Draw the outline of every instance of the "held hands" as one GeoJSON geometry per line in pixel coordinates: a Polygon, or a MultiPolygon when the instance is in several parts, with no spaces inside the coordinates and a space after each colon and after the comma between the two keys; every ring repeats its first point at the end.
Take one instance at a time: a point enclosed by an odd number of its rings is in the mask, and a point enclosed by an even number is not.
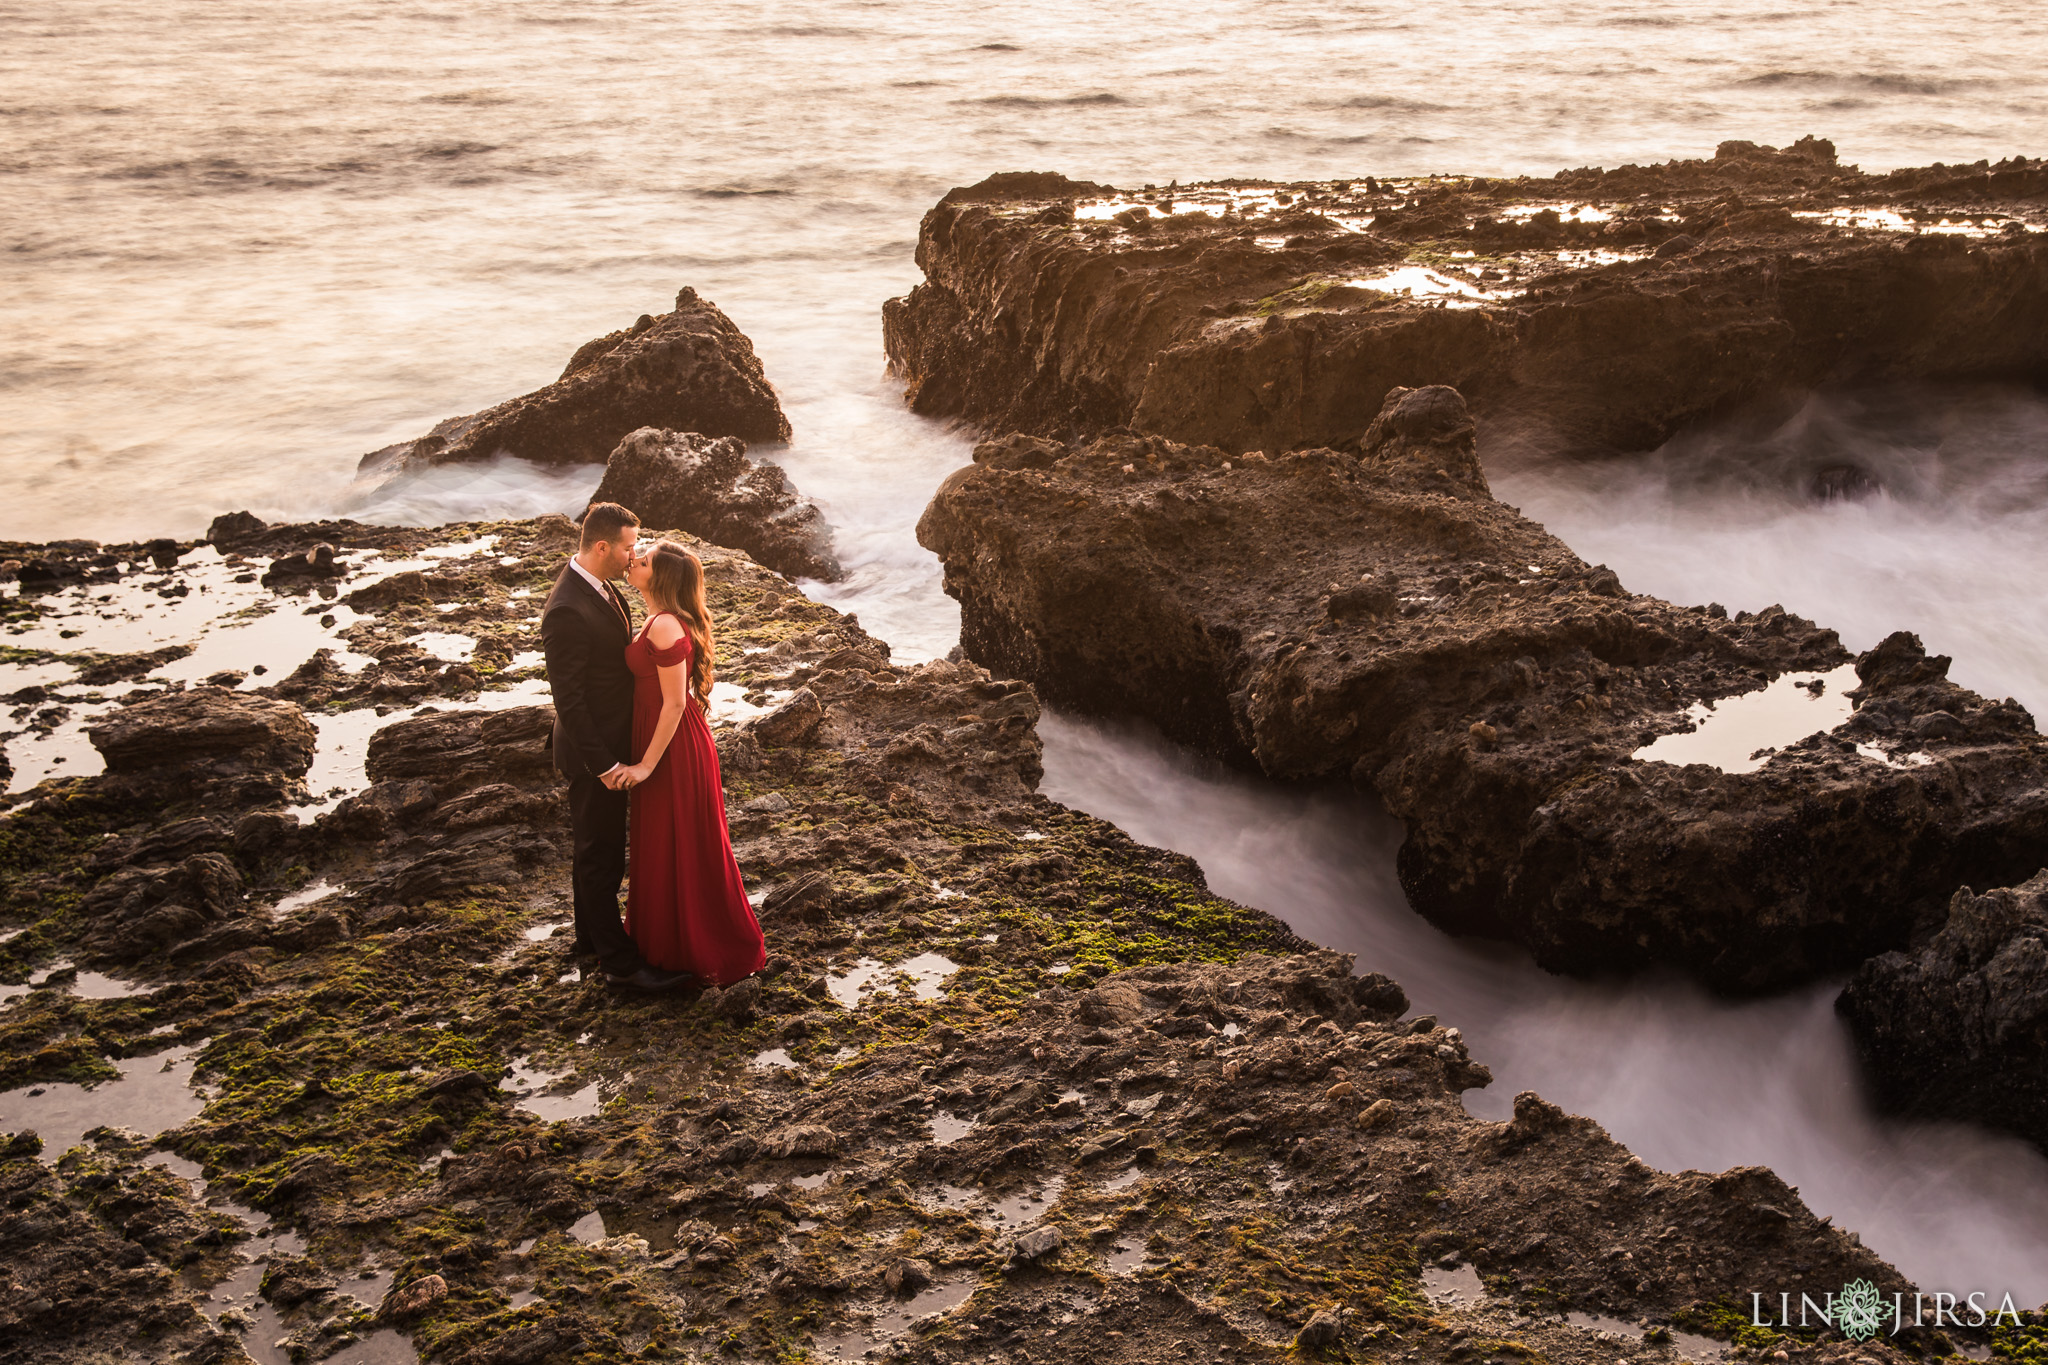
{"type": "Polygon", "coordinates": [[[619,767],[605,774],[600,780],[613,790],[627,791],[645,781],[651,773],[651,769],[645,764],[619,767]]]}

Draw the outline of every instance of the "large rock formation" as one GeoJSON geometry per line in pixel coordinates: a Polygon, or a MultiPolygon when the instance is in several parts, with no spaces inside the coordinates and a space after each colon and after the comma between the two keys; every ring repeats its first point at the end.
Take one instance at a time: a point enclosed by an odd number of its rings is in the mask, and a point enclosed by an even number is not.
{"type": "Polygon", "coordinates": [[[751,460],[740,440],[646,427],[629,433],[609,455],[605,474],[592,500],[617,502],[634,510],[647,524],[678,528],[722,545],[744,550],[760,563],[792,577],[838,580],[844,573],[832,552],[830,530],[815,505],[798,497],[779,465],[751,460]]]}
{"type": "Polygon", "coordinates": [[[644,315],[630,327],[590,341],[576,351],[558,381],[476,414],[444,420],[424,437],[383,448],[362,458],[365,470],[485,459],[503,453],[546,464],[602,463],[622,438],[639,427],[656,426],[769,443],[789,440],[790,428],[749,339],[714,305],[686,286],[677,296],[675,310],[659,317],[644,315]]]}
{"type": "Polygon", "coordinates": [[[1784,151],[1725,142],[1712,160],[1561,173],[1550,180],[1450,178],[1275,185],[1238,181],[1123,194],[1050,176],[999,178],[949,196],[925,216],[916,253],[925,281],[883,311],[888,354],[918,412],[964,417],[989,429],[1065,437],[1125,426],[1234,452],[1353,445],[1391,387],[1451,383],[1468,395],[1492,439],[1507,433],[1574,457],[1655,446],[1688,423],[1744,403],[1778,400],[1823,384],[2048,376],[2048,245],[2040,231],[2048,165],[2025,160],[1869,176],[1837,164],[1832,144],[1807,138],[1784,151]]]}
{"type": "Polygon", "coordinates": [[[1935,916],[1957,885],[2008,882],[2032,873],[2048,830],[2048,750],[2023,709],[1957,688],[1911,636],[1896,636],[1858,661],[1861,709],[1849,729],[1800,738],[1750,772],[1634,759],[1658,736],[1694,728],[1687,708],[1749,692],[1791,672],[1821,673],[1849,662],[1835,634],[1776,607],[1728,620],[1718,608],[1683,608],[1636,594],[1486,492],[1465,407],[1451,389],[1396,390],[1368,431],[1364,457],[1318,449],[1270,460],[1139,436],[1112,436],[1070,450],[1028,435],[987,443],[940,488],[917,533],[944,561],[947,591],[960,601],[967,655],[1082,710],[1148,716],[1173,737],[1285,779],[1350,775],[1408,824],[1399,870],[1413,906],[1446,929],[1515,938],[1550,969],[1586,974],[1673,963],[1728,991],[1762,991],[1837,970],[1904,943],[1915,920],[1935,916]]]}
{"type": "Polygon", "coordinates": [[[1942,1120],[1968,1119],[2018,1133],[2048,1152],[2048,871],[2022,884],[1977,895],[1966,888],[1956,893],[1943,929],[1916,951],[1887,953],[1864,963],[1836,1003],[1849,1024],[1878,1102],[1888,1110],[1942,1120]]]}

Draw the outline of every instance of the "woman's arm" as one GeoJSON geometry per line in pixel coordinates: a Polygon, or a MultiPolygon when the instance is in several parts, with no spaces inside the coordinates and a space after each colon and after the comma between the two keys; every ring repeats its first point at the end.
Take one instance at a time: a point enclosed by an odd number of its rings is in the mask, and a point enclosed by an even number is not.
{"type": "MultiPolygon", "coordinates": [[[[657,666],[657,675],[662,691],[662,709],[647,748],[640,761],[627,771],[634,785],[644,782],[657,767],[681,722],[687,702],[688,659],[677,664],[657,666]]],[[[684,635],[683,629],[670,617],[663,616],[648,627],[649,643],[657,649],[671,649],[684,635]]]]}

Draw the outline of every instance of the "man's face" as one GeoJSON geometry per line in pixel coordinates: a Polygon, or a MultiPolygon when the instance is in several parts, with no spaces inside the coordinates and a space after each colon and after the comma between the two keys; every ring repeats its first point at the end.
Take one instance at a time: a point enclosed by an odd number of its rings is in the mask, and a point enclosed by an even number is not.
{"type": "Polygon", "coordinates": [[[616,539],[608,542],[599,542],[599,547],[605,554],[600,568],[600,576],[608,579],[618,577],[632,560],[638,532],[638,527],[628,526],[621,530],[616,539]]]}

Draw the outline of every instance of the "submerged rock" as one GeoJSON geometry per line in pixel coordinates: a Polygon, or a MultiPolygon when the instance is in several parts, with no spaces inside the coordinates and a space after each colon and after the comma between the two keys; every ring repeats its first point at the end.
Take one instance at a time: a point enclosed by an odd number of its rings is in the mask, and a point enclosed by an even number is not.
{"type": "Polygon", "coordinates": [[[656,317],[643,315],[633,326],[583,344],[553,384],[480,413],[444,420],[426,436],[365,455],[364,470],[476,460],[506,454],[546,464],[600,464],[627,434],[641,427],[668,428],[760,442],[787,441],[791,430],[749,339],[714,305],[686,286],[677,296],[675,311],[656,317]]]}
{"type": "Polygon", "coordinates": [[[1111,436],[1073,448],[1046,469],[983,462],[950,475],[919,523],[919,540],[941,556],[970,657],[1081,710],[1147,716],[1173,737],[1284,779],[1350,775],[1408,825],[1398,865],[1411,905],[1446,929],[1522,941],[1552,971],[1598,974],[1667,962],[1728,991],[1765,991],[1841,969],[1898,945],[1961,884],[2012,881],[2031,872],[2048,830],[2048,752],[2024,710],[1958,689],[1909,635],[1888,641],[1860,662],[1864,713],[1953,720],[1899,729],[1861,753],[1848,736],[1787,734],[1767,764],[1637,762],[1635,752],[1662,735],[1693,728],[1687,708],[1729,700],[1794,671],[1825,673],[1850,661],[1835,634],[1776,607],[1728,620],[1637,594],[1489,495],[1458,394],[1442,386],[1390,394],[1359,455],[1318,449],[1270,459],[1145,437],[1111,436]]]}
{"type": "Polygon", "coordinates": [[[1740,405],[1826,385],[2010,378],[2039,374],[2048,357],[2048,253],[2038,232],[1999,232],[1999,222],[2040,224],[2041,173],[2032,166],[1969,173],[1940,167],[1874,176],[1837,163],[1832,144],[1808,137],[1785,149],[1723,143],[1712,159],[1531,178],[1418,177],[1407,181],[1189,185],[1163,196],[1015,176],[949,194],[923,218],[916,252],[924,281],[884,307],[885,348],[914,410],[1042,436],[1096,435],[1124,426],[1234,453],[1353,445],[1392,387],[1455,384],[1490,429],[1573,459],[1657,445],[1690,423],[1740,405]],[[1965,230],[1918,231],[1951,218],[1965,230]]]}
{"type": "Polygon", "coordinates": [[[635,511],[647,525],[675,527],[720,544],[743,550],[761,563],[791,577],[837,580],[844,574],[832,553],[830,531],[815,505],[797,496],[779,465],[749,459],[741,440],[646,427],[629,433],[609,455],[604,476],[591,500],[616,502],[635,511]]]}
{"type": "Polygon", "coordinates": [[[2048,1153],[2048,871],[2019,885],[1976,894],[1966,888],[1956,892],[1943,928],[1922,948],[1886,953],[1863,964],[1838,999],[1837,1010],[1847,1020],[1878,1103],[1889,1111],[1942,1120],[1965,1119],[2020,1134],[2048,1153]]]}

